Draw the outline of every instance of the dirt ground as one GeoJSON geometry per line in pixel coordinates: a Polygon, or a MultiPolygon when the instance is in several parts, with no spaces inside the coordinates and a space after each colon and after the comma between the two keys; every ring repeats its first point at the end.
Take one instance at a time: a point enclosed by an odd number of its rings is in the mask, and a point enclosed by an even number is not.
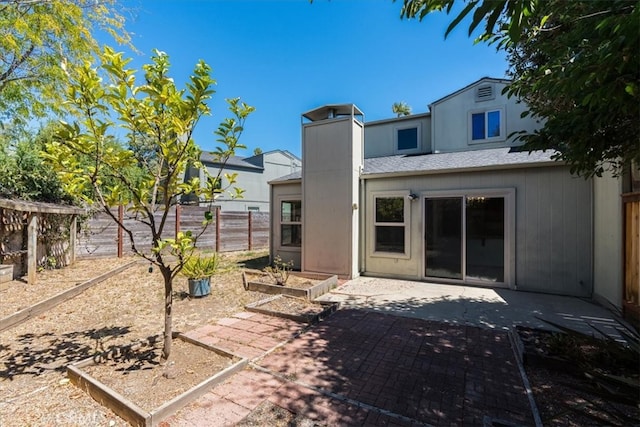
{"type": "MultiPolygon", "coordinates": [[[[0,426],[126,426],[125,422],[67,381],[65,366],[116,346],[123,346],[161,334],[163,327],[163,283],[157,268],[149,273],[149,264],[139,263],[73,298],[21,324],[0,333],[0,426]]],[[[586,394],[574,386],[580,382],[574,377],[538,366],[527,366],[526,369],[544,425],[563,426],[602,425],[623,425],[628,416],[639,417],[638,408],[616,406],[601,397],[586,394]]],[[[174,297],[173,319],[174,331],[186,331],[244,310],[245,305],[269,297],[256,292],[244,291],[241,265],[250,269],[260,269],[267,264],[266,252],[223,253],[226,264],[235,268],[214,277],[210,296],[193,299],[189,297],[186,279],[179,276],[174,283],[174,297]]],[[[66,269],[39,272],[36,285],[30,286],[20,280],[0,288],[0,319],[131,261],[133,258],[82,259],[66,269]]],[[[241,425],[249,426],[272,425],[318,425],[278,407],[259,407],[241,425]]],[[[185,368],[185,372],[168,374],[197,380],[194,369],[185,368]]]]}
{"type": "MultiPolygon", "coordinates": [[[[123,346],[161,334],[163,329],[163,281],[156,267],[149,273],[149,264],[137,263],[126,270],[36,317],[0,333],[0,425],[4,427],[17,426],[123,426],[127,424],[70,383],[66,377],[65,366],[115,346],[123,346]]],[[[246,304],[263,299],[266,295],[243,290],[241,268],[237,267],[212,279],[211,295],[201,298],[189,298],[187,280],[179,275],[174,282],[173,331],[186,331],[241,311],[246,304]]],[[[0,319],[135,259],[81,259],[73,265],[64,269],[38,272],[36,285],[30,286],[21,281],[14,281],[0,291],[0,319]]],[[[239,263],[248,267],[260,269],[268,261],[265,251],[223,254],[225,261],[232,266],[239,263]]]]}

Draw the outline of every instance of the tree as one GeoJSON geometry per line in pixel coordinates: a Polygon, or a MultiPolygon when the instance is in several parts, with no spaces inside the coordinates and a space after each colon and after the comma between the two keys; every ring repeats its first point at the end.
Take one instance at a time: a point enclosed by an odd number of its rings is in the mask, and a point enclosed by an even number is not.
{"type": "MultiPolygon", "coordinates": [[[[509,67],[508,75],[514,80],[507,90],[510,96],[516,96],[528,104],[528,113],[543,123],[542,129],[531,134],[517,134],[529,150],[556,149],[554,158],[570,165],[572,172],[586,177],[602,175],[606,169],[619,176],[632,164],[640,164],[640,7],[638,1],[618,0],[596,1],[525,0],[505,1],[474,0],[466,3],[447,28],[446,36],[473,12],[469,29],[469,36],[484,22],[484,28],[476,40],[494,44],[508,53],[509,67]]],[[[444,10],[451,13],[456,0],[404,0],[402,16],[409,18],[417,17],[421,19],[430,13],[444,10]]]]}
{"type": "Polygon", "coordinates": [[[60,181],[52,169],[50,165],[46,164],[40,156],[40,152],[44,149],[45,143],[51,139],[54,131],[54,124],[45,125],[34,137],[22,132],[11,135],[11,139],[16,138],[19,142],[8,141],[4,144],[0,144],[0,197],[55,203],[71,203],[71,199],[64,191],[60,181]]]}
{"type": "Polygon", "coordinates": [[[396,117],[407,116],[411,114],[411,108],[406,102],[402,101],[403,102],[397,102],[392,105],[392,112],[398,115],[396,117]]]}
{"type": "Polygon", "coordinates": [[[0,28],[2,32],[0,39],[0,113],[0,121],[11,121],[23,124],[33,117],[43,117],[47,111],[56,111],[62,100],[66,78],[65,67],[71,71],[71,64],[81,63],[99,50],[91,31],[99,29],[104,30],[112,34],[118,42],[129,43],[129,36],[123,29],[124,18],[115,9],[116,0],[0,0],[0,28]]]}
{"type": "MultiPolygon", "coordinates": [[[[129,61],[109,48],[104,48],[99,69],[88,63],[78,69],[71,80],[67,105],[78,121],[73,123],[63,123],[63,129],[58,132],[56,141],[47,145],[47,158],[56,168],[68,192],[83,198],[89,203],[96,204],[120,226],[129,237],[132,251],[157,266],[163,277],[164,285],[164,334],[163,359],[168,359],[171,353],[173,280],[195,248],[199,236],[181,232],[174,238],[165,238],[166,224],[171,207],[178,203],[181,196],[192,193],[200,196],[204,191],[213,197],[221,191],[235,191],[232,195],[240,194],[242,190],[230,188],[235,181],[235,175],[225,174],[229,186],[219,189],[214,188],[216,180],[207,180],[203,189],[197,177],[185,182],[183,178],[187,167],[192,164],[200,167],[200,150],[192,138],[194,129],[201,117],[211,113],[207,103],[215,91],[211,87],[215,82],[210,75],[210,67],[202,61],[197,64],[185,89],[178,89],[169,74],[169,57],[163,52],[155,51],[150,64],[144,65],[144,83],[137,85],[134,70],[126,68],[129,61]],[[152,243],[151,252],[143,252],[136,244],[136,239],[131,230],[119,221],[110,208],[123,203],[148,230],[152,243]],[[111,138],[109,134],[118,125],[125,129],[129,147],[147,147],[140,152],[153,155],[136,155],[132,149],[117,149],[110,145],[111,138]],[[133,178],[122,171],[137,165],[143,171],[142,176],[133,178]],[[106,178],[112,181],[112,185],[103,185],[106,178]],[[153,150],[148,149],[153,141],[153,150]]],[[[234,154],[235,149],[244,148],[239,142],[246,119],[254,109],[236,98],[227,100],[233,117],[224,119],[215,132],[220,144],[214,153],[222,165],[234,154]]],[[[212,218],[209,214],[204,221],[205,228],[212,218]]]]}

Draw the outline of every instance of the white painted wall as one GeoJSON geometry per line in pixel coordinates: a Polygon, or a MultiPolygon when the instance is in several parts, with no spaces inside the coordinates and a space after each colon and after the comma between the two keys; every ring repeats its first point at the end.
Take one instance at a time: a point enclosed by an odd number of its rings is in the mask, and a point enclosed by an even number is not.
{"type": "Polygon", "coordinates": [[[601,303],[621,310],[623,299],[623,218],[622,205],[620,196],[622,192],[622,180],[606,175],[601,178],[594,178],[594,298],[601,303]]]}

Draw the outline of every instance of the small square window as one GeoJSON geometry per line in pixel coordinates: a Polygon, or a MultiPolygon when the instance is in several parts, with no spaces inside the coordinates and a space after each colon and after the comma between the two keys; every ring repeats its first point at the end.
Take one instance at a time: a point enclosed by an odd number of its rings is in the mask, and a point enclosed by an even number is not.
{"type": "Polygon", "coordinates": [[[479,112],[475,112],[470,114],[471,120],[471,142],[487,142],[505,139],[504,134],[503,109],[496,109],[479,112]]]}
{"type": "Polygon", "coordinates": [[[399,129],[397,137],[398,141],[398,150],[409,150],[418,148],[418,135],[417,128],[409,128],[407,129],[399,129]]]}

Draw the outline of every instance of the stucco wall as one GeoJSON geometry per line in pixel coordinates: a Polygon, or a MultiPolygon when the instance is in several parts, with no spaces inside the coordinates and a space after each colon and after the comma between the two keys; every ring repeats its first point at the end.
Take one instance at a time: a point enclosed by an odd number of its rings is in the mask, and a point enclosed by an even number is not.
{"type": "MultiPolygon", "coordinates": [[[[589,297],[593,289],[592,260],[592,181],[571,177],[567,167],[560,166],[511,170],[456,173],[388,179],[366,179],[366,192],[363,201],[370,200],[371,193],[381,191],[408,190],[419,195],[429,192],[445,190],[509,189],[515,190],[515,234],[514,238],[515,264],[515,285],[517,289],[589,297]]],[[[410,221],[411,227],[410,259],[371,257],[369,230],[373,227],[371,215],[367,215],[364,231],[366,252],[364,270],[365,274],[391,276],[420,280],[424,278],[424,262],[423,247],[424,200],[421,198],[411,203],[410,221]]]]}

